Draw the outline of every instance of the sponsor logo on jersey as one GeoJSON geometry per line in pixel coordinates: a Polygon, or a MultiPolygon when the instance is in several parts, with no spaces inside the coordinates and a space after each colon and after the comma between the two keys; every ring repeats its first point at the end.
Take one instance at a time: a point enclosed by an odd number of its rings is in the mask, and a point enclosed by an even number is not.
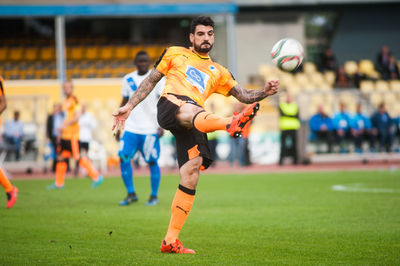
{"type": "Polygon", "coordinates": [[[137,86],[132,77],[128,77],[130,78],[127,78],[128,85],[129,85],[132,91],[136,91],[137,90],[137,86]]]}
{"type": "Polygon", "coordinates": [[[217,70],[215,66],[211,65],[210,64],[209,69],[212,71],[216,71],[217,70]]]}
{"type": "Polygon", "coordinates": [[[194,86],[202,93],[205,91],[206,85],[208,81],[209,77],[208,75],[201,71],[189,65],[188,64],[186,71],[186,77],[187,75],[186,81],[187,81],[194,86]]]}

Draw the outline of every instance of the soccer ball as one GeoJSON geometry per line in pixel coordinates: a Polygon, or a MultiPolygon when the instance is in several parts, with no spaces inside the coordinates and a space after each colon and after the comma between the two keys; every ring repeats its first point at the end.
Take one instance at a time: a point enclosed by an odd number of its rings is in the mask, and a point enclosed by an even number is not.
{"type": "Polygon", "coordinates": [[[304,55],[304,51],[302,46],[297,40],[289,38],[285,38],[277,42],[273,47],[271,53],[272,60],[273,64],[277,66],[280,69],[284,71],[289,72],[296,70],[301,64],[303,60],[304,55]]]}

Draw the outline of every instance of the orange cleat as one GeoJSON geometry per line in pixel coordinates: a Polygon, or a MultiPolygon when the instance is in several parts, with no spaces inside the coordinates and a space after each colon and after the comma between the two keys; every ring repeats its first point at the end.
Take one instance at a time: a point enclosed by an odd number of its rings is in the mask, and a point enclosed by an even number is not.
{"type": "Polygon", "coordinates": [[[11,192],[7,193],[7,197],[8,199],[7,204],[7,208],[12,208],[15,203],[17,199],[18,193],[18,188],[14,186],[11,192]]]}
{"type": "Polygon", "coordinates": [[[259,109],[259,103],[257,102],[252,104],[245,108],[242,112],[238,114],[234,114],[232,121],[230,125],[228,125],[226,130],[232,137],[237,138],[242,136],[242,132],[247,123],[253,119],[259,109]]]}
{"type": "Polygon", "coordinates": [[[176,239],[175,243],[169,244],[167,245],[166,241],[164,240],[163,240],[160,248],[162,253],[172,253],[191,254],[195,254],[195,251],[191,249],[185,248],[181,242],[177,239],[176,239]]]}

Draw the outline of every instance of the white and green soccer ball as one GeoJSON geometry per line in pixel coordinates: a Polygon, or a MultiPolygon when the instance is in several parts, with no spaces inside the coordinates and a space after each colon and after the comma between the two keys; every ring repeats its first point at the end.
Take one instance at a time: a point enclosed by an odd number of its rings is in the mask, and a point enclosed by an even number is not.
{"type": "Polygon", "coordinates": [[[301,44],[297,40],[289,38],[284,39],[280,40],[273,46],[271,53],[272,60],[273,64],[277,66],[280,69],[287,72],[291,72],[297,69],[301,64],[303,60],[304,54],[304,50],[301,44]]]}

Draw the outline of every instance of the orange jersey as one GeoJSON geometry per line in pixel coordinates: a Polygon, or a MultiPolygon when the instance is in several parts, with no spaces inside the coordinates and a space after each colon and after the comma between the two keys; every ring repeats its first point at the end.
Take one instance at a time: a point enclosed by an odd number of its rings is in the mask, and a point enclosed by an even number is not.
{"type": "MultiPolygon", "coordinates": [[[[5,90],[4,92],[5,88],[4,79],[3,80],[2,76],[0,76],[0,97],[3,96],[5,96],[5,90]]],[[[1,124],[2,120],[1,122],[1,116],[0,119],[0,130],[1,128],[1,124]]]]}
{"type": "MultiPolygon", "coordinates": [[[[65,100],[63,105],[63,109],[65,113],[66,121],[72,120],[73,119],[78,108],[78,101],[76,97],[75,96],[71,96],[65,100]]],[[[79,139],[79,124],[77,120],[76,122],[70,125],[63,129],[61,136],[62,139],[70,140],[71,139],[79,139]]]]}
{"type": "Polygon", "coordinates": [[[200,105],[204,107],[205,100],[213,93],[218,93],[229,97],[229,92],[233,86],[237,84],[230,72],[222,66],[214,62],[208,57],[202,57],[193,50],[182,47],[173,46],[166,49],[160,59],[156,64],[156,69],[166,76],[166,82],[163,94],[170,93],[189,97],[195,101],[200,105]]]}

